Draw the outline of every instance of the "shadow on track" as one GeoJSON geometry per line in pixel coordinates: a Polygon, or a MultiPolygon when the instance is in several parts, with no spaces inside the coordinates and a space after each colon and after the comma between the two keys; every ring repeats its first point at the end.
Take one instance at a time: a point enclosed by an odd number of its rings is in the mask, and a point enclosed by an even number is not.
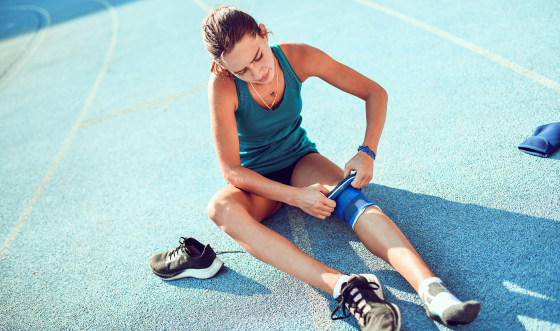
{"type": "MultiPolygon", "coordinates": [[[[39,29],[44,27],[43,17],[37,13],[36,8],[46,11],[50,16],[50,24],[53,25],[65,22],[101,11],[107,10],[102,4],[94,0],[62,1],[48,1],[34,0],[23,3],[20,1],[5,1],[0,4],[0,22],[0,41],[5,39],[12,38],[29,33],[34,33],[39,29]]],[[[114,7],[133,2],[138,0],[111,0],[110,4],[114,7]]]]}
{"type": "MultiPolygon", "coordinates": [[[[370,185],[362,191],[373,199],[401,229],[430,267],[461,300],[475,299],[481,302],[482,309],[478,319],[464,329],[474,329],[490,327],[494,329],[526,329],[522,322],[527,319],[536,320],[538,325],[560,325],[560,311],[559,306],[560,292],[556,282],[560,277],[560,264],[557,258],[560,254],[560,246],[556,245],[560,232],[558,220],[541,218],[470,204],[459,203],[432,196],[374,184],[370,185]]],[[[368,252],[347,225],[334,217],[323,221],[304,215],[309,238],[322,238],[318,240],[310,239],[316,259],[347,273],[374,272],[382,281],[387,299],[398,304],[403,314],[403,328],[410,329],[436,328],[434,323],[426,317],[423,306],[412,287],[388,264],[368,252]]],[[[330,295],[324,295],[331,300],[331,310],[337,305],[330,295]]],[[[347,323],[354,325],[354,321],[349,319],[347,323]]]]}

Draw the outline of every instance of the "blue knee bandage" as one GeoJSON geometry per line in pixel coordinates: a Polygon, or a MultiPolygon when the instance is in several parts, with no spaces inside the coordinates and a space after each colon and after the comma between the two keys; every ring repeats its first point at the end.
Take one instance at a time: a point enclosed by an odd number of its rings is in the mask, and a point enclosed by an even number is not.
{"type": "Polygon", "coordinates": [[[351,186],[351,182],[354,180],[355,174],[352,174],[339,183],[327,196],[330,199],[335,200],[337,204],[334,211],[334,214],[349,224],[353,228],[356,221],[366,207],[371,206],[376,206],[368,197],[361,193],[361,191],[351,186]]]}

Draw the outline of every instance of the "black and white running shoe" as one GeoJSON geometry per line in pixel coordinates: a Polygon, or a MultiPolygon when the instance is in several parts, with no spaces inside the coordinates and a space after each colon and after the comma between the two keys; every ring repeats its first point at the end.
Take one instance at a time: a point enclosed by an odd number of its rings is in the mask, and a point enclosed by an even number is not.
{"type": "Polygon", "coordinates": [[[399,309],[395,304],[389,303],[384,300],[383,292],[378,278],[372,274],[363,274],[361,275],[351,275],[348,281],[342,287],[340,294],[336,299],[339,303],[332,313],[331,317],[333,320],[338,319],[346,318],[353,314],[362,330],[387,330],[396,331],[400,330],[401,322],[401,317],[399,309]],[[335,314],[341,307],[344,315],[340,317],[335,317],[335,314]]]}
{"type": "Polygon", "coordinates": [[[216,255],[213,249],[208,245],[204,245],[193,238],[189,238],[181,237],[179,242],[180,244],[177,248],[156,254],[151,257],[149,263],[151,270],[157,275],[165,280],[175,280],[180,278],[189,277],[204,279],[214,276],[222,267],[223,263],[216,255]]]}

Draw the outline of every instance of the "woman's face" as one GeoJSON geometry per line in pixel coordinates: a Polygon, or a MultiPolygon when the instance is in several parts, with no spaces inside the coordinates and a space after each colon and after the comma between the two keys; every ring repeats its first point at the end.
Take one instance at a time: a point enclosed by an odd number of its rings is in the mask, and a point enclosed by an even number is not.
{"type": "MultiPolygon", "coordinates": [[[[276,69],[274,56],[268,44],[268,37],[262,37],[258,35],[254,37],[247,33],[234,47],[232,51],[222,57],[222,65],[233,74],[244,81],[255,84],[268,84],[274,79],[276,69]]],[[[261,31],[265,26],[261,24],[261,31]]]]}

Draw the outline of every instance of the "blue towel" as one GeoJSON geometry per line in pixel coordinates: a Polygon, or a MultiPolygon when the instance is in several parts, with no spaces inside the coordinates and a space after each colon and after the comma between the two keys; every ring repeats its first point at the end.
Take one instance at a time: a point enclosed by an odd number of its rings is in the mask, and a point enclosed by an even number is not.
{"type": "Polygon", "coordinates": [[[548,157],[555,153],[560,147],[560,122],[552,123],[540,126],[534,131],[532,135],[518,146],[519,149],[524,152],[529,154],[541,157],[548,157]]]}

